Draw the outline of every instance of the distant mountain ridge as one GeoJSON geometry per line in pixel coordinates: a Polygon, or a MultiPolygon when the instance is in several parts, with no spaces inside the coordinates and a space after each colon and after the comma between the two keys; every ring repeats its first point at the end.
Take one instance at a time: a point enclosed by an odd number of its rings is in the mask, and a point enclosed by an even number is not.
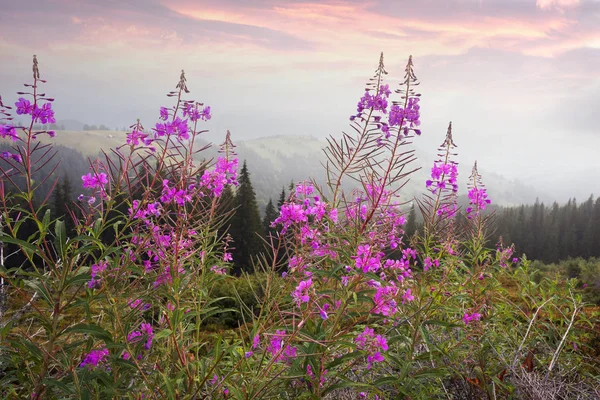
{"type": "MultiPolygon", "coordinates": [[[[325,183],[325,172],[321,163],[325,161],[324,149],[328,142],[309,135],[299,136],[279,135],[257,139],[237,141],[235,149],[241,162],[247,161],[253,185],[256,192],[259,205],[262,211],[270,198],[277,201],[283,187],[286,192],[291,181],[296,182],[314,177],[320,183],[325,183]]],[[[106,151],[125,143],[126,133],[114,131],[95,131],[67,130],[57,132],[56,138],[52,139],[53,143],[76,149],[86,157],[94,158],[102,150],[106,151]]],[[[543,200],[549,198],[534,188],[516,180],[509,180],[496,173],[480,170],[490,196],[494,204],[507,206],[521,204],[533,204],[538,197],[543,200]]],[[[422,167],[413,174],[401,193],[401,201],[409,201],[415,196],[420,196],[425,190],[425,182],[429,174],[435,156],[418,149],[421,156],[413,164],[414,168],[422,167]]],[[[471,169],[461,166],[459,174],[460,194],[466,196],[466,181],[471,169]]],[[[208,151],[199,155],[205,159],[217,156],[218,144],[214,144],[208,151]]],[[[204,146],[206,142],[199,141],[198,146],[204,146]]],[[[42,142],[49,140],[41,137],[42,142]]]]}
{"type": "MultiPolygon", "coordinates": [[[[325,174],[321,162],[325,161],[325,156],[322,149],[327,145],[326,141],[310,136],[281,136],[270,137],[237,142],[237,152],[240,160],[247,160],[249,168],[252,174],[251,178],[260,202],[264,207],[269,197],[276,201],[283,185],[286,189],[291,180],[298,181],[312,177],[320,181],[324,180],[325,174]]],[[[533,204],[537,198],[548,200],[548,196],[532,187],[517,180],[509,180],[494,172],[490,172],[480,169],[481,173],[491,199],[495,205],[507,206],[525,204],[533,204]]],[[[421,195],[425,190],[425,182],[428,178],[434,158],[424,157],[418,159],[412,164],[413,168],[422,167],[413,174],[401,193],[401,200],[410,201],[413,197],[421,195]]],[[[471,172],[470,167],[460,166],[459,171],[459,182],[461,186],[459,194],[466,195],[466,182],[471,172]]]]}

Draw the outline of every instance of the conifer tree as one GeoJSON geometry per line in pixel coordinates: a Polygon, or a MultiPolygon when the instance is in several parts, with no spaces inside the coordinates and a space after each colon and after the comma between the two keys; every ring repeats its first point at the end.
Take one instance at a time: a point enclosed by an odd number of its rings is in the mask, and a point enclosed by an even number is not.
{"type": "Polygon", "coordinates": [[[227,185],[222,192],[221,197],[216,208],[215,214],[219,217],[222,224],[223,225],[219,227],[218,232],[219,237],[224,237],[227,233],[231,233],[231,226],[234,220],[235,216],[235,197],[231,185],[227,185]]]}
{"type": "Polygon", "coordinates": [[[63,193],[61,184],[57,182],[54,190],[53,197],[53,202],[51,207],[54,218],[59,218],[63,219],[64,214],[63,211],[65,200],[63,193]]]}
{"type": "MultiPolygon", "coordinates": [[[[70,211],[77,211],[77,207],[72,207],[73,197],[73,190],[71,180],[66,176],[62,184],[62,192],[63,202],[61,210],[62,215],[64,215],[64,219],[67,233],[69,235],[73,233],[75,229],[75,224],[73,219],[71,216],[70,211]]],[[[76,212],[75,216],[78,217],[79,216],[76,212]]]]}
{"type": "Polygon", "coordinates": [[[250,174],[248,170],[246,160],[243,165],[238,178],[239,184],[235,196],[235,215],[232,220],[230,232],[233,238],[233,260],[235,264],[235,272],[238,273],[242,271],[253,272],[253,259],[259,253],[261,246],[261,240],[259,236],[263,234],[262,229],[262,223],[260,217],[255,193],[250,178],[250,174]]]}
{"type": "Polygon", "coordinates": [[[405,235],[406,241],[410,240],[410,239],[415,233],[417,228],[416,223],[416,213],[414,203],[411,205],[411,209],[408,215],[407,221],[405,227],[405,235]]]}
{"type": "Polygon", "coordinates": [[[593,211],[593,215],[591,223],[592,227],[592,251],[591,255],[596,257],[600,257],[600,197],[598,197],[595,202],[593,211]]]}
{"type": "Polygon", "coordinates": [[[62,187],[63,196],[66,204],[64,205],[68,206],[69,204],[73,199],[73,190],[72,186],[71,181],[68,176],[65,176],[65,179],[63,180],[62,187]]]}
{"type": "Polygon", "coordinates": [[[284,204],[287,198],[284,187],[282,187],[282,189],[277,205],[278,210],[281,210],[282,205],[284,204]]]}
{"type": "Polygon", "coordinates": [[[272,199],[270,199],[265,209],[265,215],[263,221],[263,231],[268,238],[270,234],[275,236],[276,229],[271,227],[271,223],[278,217],[278,213],[273,204],[272,199]]]}

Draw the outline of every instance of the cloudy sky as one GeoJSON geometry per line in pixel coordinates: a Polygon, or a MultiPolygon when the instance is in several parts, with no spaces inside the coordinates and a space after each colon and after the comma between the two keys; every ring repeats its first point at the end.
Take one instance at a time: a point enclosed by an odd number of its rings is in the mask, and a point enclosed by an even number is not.
{"type": "Polygon", "coordinates": [[[324,136],[344,130],[367,80],[372,74],[383,50],[390,85],[400,83],[408,55],[412,55],[421,84],[423,132],[417,146],[432,153],[443,138],[448,121],[452,120],[463,163],[470,164],[476,158],[484,169],[526,181],[544,190],[563,189],[581,198],[600,190],[600,0],[401,0],[331,1],[223,0],[219,1],[165,0],[0,0],[0,94],[7,100],[30,76],[32,54],[38,54],[42,76],[49,80],[47,92],[56,97],[57,118],[121,127],[133,123],[138,116],[147,127],[155,121],[159,106],[170,104],[164,94],[175,87],[181,69],[185,69],[192,97],[213,107],[210,138],[217,140],[229,128],[236,139],[247,139],[280,134],[324,136]]]}

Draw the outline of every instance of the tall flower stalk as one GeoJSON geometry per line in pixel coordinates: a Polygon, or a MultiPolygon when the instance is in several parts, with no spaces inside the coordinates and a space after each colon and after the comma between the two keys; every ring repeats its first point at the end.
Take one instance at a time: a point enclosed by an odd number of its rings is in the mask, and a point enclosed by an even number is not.
{"type": "Polygon", "coordinates": [[[438,149],[437,158],[432,166],[430,178],[424,183],[429,193],[425,193],[423,199],[416,199],[424,219],[422,241],[426,255],[437,246],[437,251],[453,254],[456,246],[454,242],[455,232],[455,220],[458,210],[457,200],[458,196],[458,164],[454,159],[457,146],[453,140],[452,125],[450,121],[445,139],[438,149]]]}

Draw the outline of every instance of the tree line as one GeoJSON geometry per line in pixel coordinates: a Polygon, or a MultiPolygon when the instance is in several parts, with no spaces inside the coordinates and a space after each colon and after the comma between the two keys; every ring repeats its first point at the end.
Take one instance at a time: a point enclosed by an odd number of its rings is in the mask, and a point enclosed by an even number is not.
{"type": "MultiPolygon", "coordinates": [[[[522,205],[514,207],[496,207],[495,230],[488,245],[493,246],[501,239],[505,245],[515,244],[516,254],[526,254],[529,259],[552,263],[572,257],[600,257],[600,199],[590,196],[585,202],[579,203],[574,199],[570,199],[566,204],[560,205],[556,202],[549,206],[538,200],[532,205],[522,205]]],[[[239,186],[226,188],[220,212],[229,214],[230,218],[220,231],[222,235],[230,234],[233,241],[229,244],[235,265],[234,273],[253,272],[257,257],[263,252],[271,234],[275,238],[277,229],[270,225],[277,218],[281,207],[294,187],[293,181],[287,189],[282,188],[279,198],[269,200],[262,216],[260,212],[248,165],[245,160],[238,176],[239,186]]],[[[61,161],[58,171],[52,171],[49,166],[35,173],[38,179],[47,174],[55,174],[60,177],[55,188],[49,205],[54,217],[62,217],[72,232],[73,226],[67,211],[77,208],[68,206],[79,195],[80,176],[89,170],[89,163],[82,154],[62,146],[55,146],[57,156],[61,161]]],[[[404,227],[406,242],[420,229],[420,221],[414,206],[407,210],[407,221],[404,227]]],[[[39,188],[38,196],[46,196],[52,188],[52,178],[39,188]]],[[[280,261],[284,260],[285,255],[281,255],[280,261]]],[[[8,146],[1,145],[0,150],[8,146]]]]}
{"type": "Polygon", "coordinates": [[[516,207],[506,207],[496,210],[496,223],[497,229],[494,237],[498,240],[501,236],[505,244],[515,243],[517,254],[525,253],[529,259],[539,260],[548,263],[556,262],[572,257],[600,257],[600,198],[595,199],[592,195],[585,201],[579,204],[576,199],[570,199],[566,204],[560,205],[555,201],[550,207],[538,200],[532,205],[523,205],[516,207]]]}

